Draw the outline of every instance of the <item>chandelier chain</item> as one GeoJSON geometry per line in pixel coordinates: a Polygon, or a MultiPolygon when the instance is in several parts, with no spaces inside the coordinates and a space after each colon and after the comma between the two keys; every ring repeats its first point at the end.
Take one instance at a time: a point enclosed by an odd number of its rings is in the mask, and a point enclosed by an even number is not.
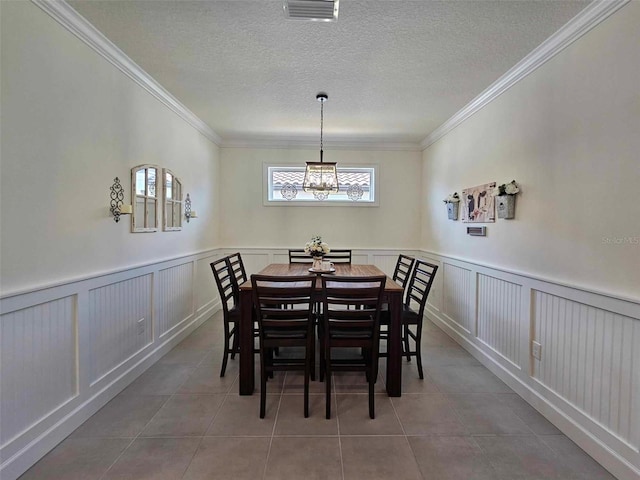
{"type": "MultiPolygon", "coordinates": [[[[323,113],[324,101],[319,102],[321,103],[321,143],[320,148],[321,146],[321,152],[323,149],[323,113]]],[[[322,162],[322,157],[321,160],[322,162]]]]}

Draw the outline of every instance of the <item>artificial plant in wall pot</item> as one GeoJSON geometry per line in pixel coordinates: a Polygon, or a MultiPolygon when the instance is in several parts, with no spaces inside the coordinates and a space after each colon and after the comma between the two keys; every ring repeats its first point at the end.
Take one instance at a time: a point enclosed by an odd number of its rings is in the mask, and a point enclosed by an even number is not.
{"type": "Polygon", "coordinates": [[[454,220],[458,220],[459,205],[460,199],[457,192],[452,193],[442,201],[447,205],[448,219],[454,220]]]}
{"type": "Polygon", "coordinates": [[[521,191],[515,180],[510,181],[512,182],[496,186],[492,193],[492,194],[496,199],[496,205],[498,218],[511,219],[515,217],[515,196],[521,191]]]}

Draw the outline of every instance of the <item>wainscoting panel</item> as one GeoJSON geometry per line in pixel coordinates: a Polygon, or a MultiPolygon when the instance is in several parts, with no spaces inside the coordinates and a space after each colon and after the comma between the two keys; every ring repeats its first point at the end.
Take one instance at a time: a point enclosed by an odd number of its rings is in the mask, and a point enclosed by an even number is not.
{"type": "Polygon", "coordinates": [[[196,278],[194,288],[196,295],[196,313],[198,314],[204,309],[211,307],[212,303],[218,301],[219,297],[210,264],[215,261],[220,257],[216,255],[208,255],[197,260],[196,271],[196,278]]]}
{"type": "Polygon", "coordinates": [[[522,323],[520,316],[521,308],[521,286],[501,279],[478,273],[478,289],[477,337],[491,348],[514,364],[515,366],[520,367],[520,339],[522,323]]]}
{"type": "Polygon", "coordinates": [[[89,291],[89,315],[88,319],[91,350],[88,350],[90,369],[90,385],[94,384],[104,376],[126,361],[153,341],[152,322],[152,273],[96,288],[89,291]]]}
{"type": "Polygon", "coordinates": [[[17,436],[66,403],[78,394],[78,377],[76,365],[77,349],[76,296],[69,296],[4,314],[0,318],[0,406],[1,429],[0,444],[3,448],[17,436]]]}
{"type": "Polygon", "coordinates": [[[443,313],[453,322],[467,334],[472,332],[471,298],[473,293],[471,288],[472,284],[472,276],[470,270],[450,263],[444,263],[442,271],[443,295],[443,313]]]}
{"type": "Polygon", "coordinates": [[[427,306],[426,315],[586,451],[621,480],[638,480],[640,472],[640,302],[616,297],[586,290],[429,252],[418,252],[431,261],[439,261],[443,266],[437,275],[427,306]],[[539,360],[533,356],[533,341],[540,344],[539,360]]]}
{"type": "Polygon", "coordinates": [[[640,378],[638,368],[640,361],[640,322],[630,317],[547,293],[534,290],[533,316],[535,340],[542,345],[541,361],[534,361],[534,376],[544,385],[582,411],[596,422],[636,449],[640,446],[638,439],[640,427],[631,410],[637,408],[640,389],[640,378]]]}
{"type": "Polygon", "coordinates": [[[217,249],[109,273],[103,273],[0,298],[0,444],[0,479],[14,480],[172,348],[219,309],[220,305],[211,282],[199,289],[196,297],[194,286],[195,279],[210,279],[211,273],[208,263],[222,254],[217,249]],[[195,315],[196,299],[200,308],[195,315]]]}
{"type": "Polygon", "coordinates": [[[193,315],[193,262],[188,262],[160,270],[159,275],[159,281],[158,290],[160,307],[158,317],[158,333],[161,338],[187,320],[193,315]]]}

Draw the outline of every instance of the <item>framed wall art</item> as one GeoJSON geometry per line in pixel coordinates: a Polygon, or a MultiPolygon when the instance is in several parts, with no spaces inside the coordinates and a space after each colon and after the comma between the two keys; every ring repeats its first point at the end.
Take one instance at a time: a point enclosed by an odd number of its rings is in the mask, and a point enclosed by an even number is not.
{"type": "Polygon", "coordinates": [[[492,194],[497,182],[492,182],[486,184],[464,189],[462,191],[461,199],[462,221],[466,223],[490,223],[495,222],[495,199],[492,194]]]}

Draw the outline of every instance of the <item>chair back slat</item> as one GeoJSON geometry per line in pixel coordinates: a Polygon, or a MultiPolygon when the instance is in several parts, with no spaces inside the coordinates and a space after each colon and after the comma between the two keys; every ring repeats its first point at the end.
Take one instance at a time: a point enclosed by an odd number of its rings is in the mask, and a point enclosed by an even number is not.
{"type": "Polygon", "coordinates": [[[228,314],[229,310],[236,304],[235,293],[235,281],[230,268],[227,256],[210,263],[222,305],[225,314],[228,314]]]}
{"type": "Polygon", "coordinates": [[[386,276],[364,277],[333,277],[322,276],[323,302],[323,326],[329,338],[336,335],[340,335],[350,331],[358,331],[366,336],[377,337],[379,330],[379,317],[386,276]]]}
{"type": "Polygon", "coordinates": [[[313,258],[307,253],[305,253],[304,249],[289,249],[289,263],[301,263],[310,264],[313,262],[313,258]]]}
{"type": "Polygon", "coordinates": [[[248,278],[246,272],[240,252],[237,252],[228,256],[227,256],[230,272],[233,277],[234,285],[234,300],[236,305],[240,304],[239,303],[239,286],[246,282],[248,278]]]}
{"type": "Polygon", "coordinates": [[[315,286],[316,276],[312,275],[285,277],[281,276],[251,275],[254,304],[256,309],[261,341],[267,335],[285,335],[292,332],[301,332],[306,336],[311,335],[313,324],[313,304],[312,297],[315,286]]]}
{"type": "Polygon", "coordinates": [[[407,295],[405,301],[405,307],[415,309],[419,319],[422,319],[426,302],[436,274],[439,267],[419,259],[415,261],[415,267],[407,288],[407,295]],[[412,300],[416,305],[412,306],[412,300]]]}
{"type": "Polygon", "coordinates": [[[352,264],[352,249],[332,249],[331,251],[323,256],[323,259],[334,263],[347,264],[352,264]]]}
{"type": "Polygon", "coordinates": [[[402,286],[403,290],[403,301],[406,294],[406,287],[411,275],[413,266],[415,262],[415,258],[406,255],[400,254],[397,261],[394,271],[392,279],[397,283],[402,286]]]}

